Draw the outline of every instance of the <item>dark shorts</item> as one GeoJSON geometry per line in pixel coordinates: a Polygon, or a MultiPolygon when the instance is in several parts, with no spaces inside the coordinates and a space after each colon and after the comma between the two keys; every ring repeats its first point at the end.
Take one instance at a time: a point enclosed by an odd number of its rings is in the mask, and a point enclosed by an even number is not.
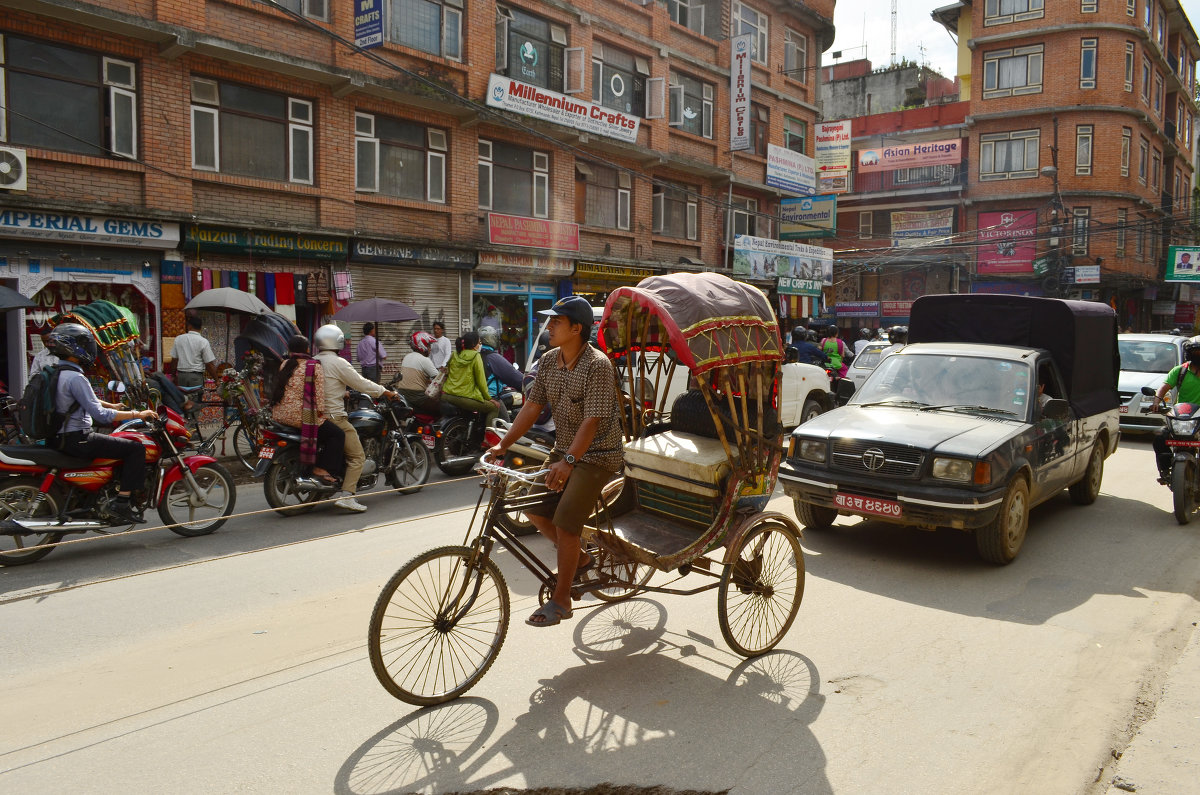
{"type": "MultiPolygon", "coordinates": [[[[547,495],[542,504],[526,509],[526,513],[550,518],[556,527],[574,535],[580,535],[587,520],[595,511],[604,486],[618,475],[593,464],[579,461],[572,471],[562,492],[549,492],[542,487],[531,493],[547,495]]],[[[562,459],[558,453],[553,453],[547,461],[547,466],[562,459]]]]}

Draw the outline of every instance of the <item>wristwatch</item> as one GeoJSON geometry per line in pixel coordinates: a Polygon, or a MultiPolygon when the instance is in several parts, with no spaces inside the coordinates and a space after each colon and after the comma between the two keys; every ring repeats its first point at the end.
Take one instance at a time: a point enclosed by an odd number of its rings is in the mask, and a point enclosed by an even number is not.
{"type": "Polygon", "coordinates": [[[576,466],[577,460],[575,456],[569,453],[568,453],[563,456],[563,461],[572,466],[576,466]]]}

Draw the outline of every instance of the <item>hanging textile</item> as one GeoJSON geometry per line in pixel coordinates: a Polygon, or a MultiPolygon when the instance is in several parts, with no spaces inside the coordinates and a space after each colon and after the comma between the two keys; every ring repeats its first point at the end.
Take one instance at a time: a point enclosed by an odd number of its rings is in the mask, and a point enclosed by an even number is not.
{"type": "Polygon", "coordinates": [[[273,307],[276,302],[276,274],[272,273],[262,274],[262,281],[264,285],[264,293],[263,301],[273,307]]]}
{"type": "Polygon", "coordinates": [[[287,273],[277,273],[275,279],[276,303],[282,305],[294,305],[295,301],[294,290],[294,283],[293,274],[287,273]]]}

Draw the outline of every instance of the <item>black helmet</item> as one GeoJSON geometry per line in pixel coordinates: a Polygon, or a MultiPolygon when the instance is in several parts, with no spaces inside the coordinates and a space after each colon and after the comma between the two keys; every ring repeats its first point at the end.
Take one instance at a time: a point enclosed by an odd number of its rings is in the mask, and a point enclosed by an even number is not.
{"type": "Polygon", "coordinates": [[[1170,334],[1174,336],[1182,336],[1182,332],[1178,327],[1171,329],[1170,334]]]}
{"type": "Polygon", "coordinates": [[[894,343],[903,343],[907,342],[908,326],[898,325],[893,327],[889,331],[889,340],[894,343]]]}
{"type": "Polygon", "coordinates": [[[807,332],[806,337],[807,341],[817,343],[820,339],[820,335],[815,329],[811,329],[807,332]]]}
{"type": "Polygon", "coordinates": [[[86,367],[92,366],[97,358],[97,344],[91,331],[86,327],[77,323],[63,323],[53,329],[50,333],[48,339],[50,351],[61,358],[75,357],[86,367]]]}
{"type": "Polygon", "coordinates": [[[1193,336],[1185,341],[1182,347],[1185,359],[1189,361],[1200,363],[1200,336],[1193,336]]]}
{"type": "Polygon", "coordinates": [[[865,339],[870,339],[873,333],[872,329],[864,327],[860,332],[861,337],[865,339]]]}

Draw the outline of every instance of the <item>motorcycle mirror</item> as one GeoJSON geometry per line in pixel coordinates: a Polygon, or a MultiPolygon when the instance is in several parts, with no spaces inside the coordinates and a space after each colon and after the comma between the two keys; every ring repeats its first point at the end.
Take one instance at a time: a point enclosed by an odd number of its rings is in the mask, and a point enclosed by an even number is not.
{"type": "Polygon", "coordinates": [[[1143,386],[1140,391],[1143,396],[1153,397],[1157,394],[1153,387],[1147,386],[1143,386]]]}

